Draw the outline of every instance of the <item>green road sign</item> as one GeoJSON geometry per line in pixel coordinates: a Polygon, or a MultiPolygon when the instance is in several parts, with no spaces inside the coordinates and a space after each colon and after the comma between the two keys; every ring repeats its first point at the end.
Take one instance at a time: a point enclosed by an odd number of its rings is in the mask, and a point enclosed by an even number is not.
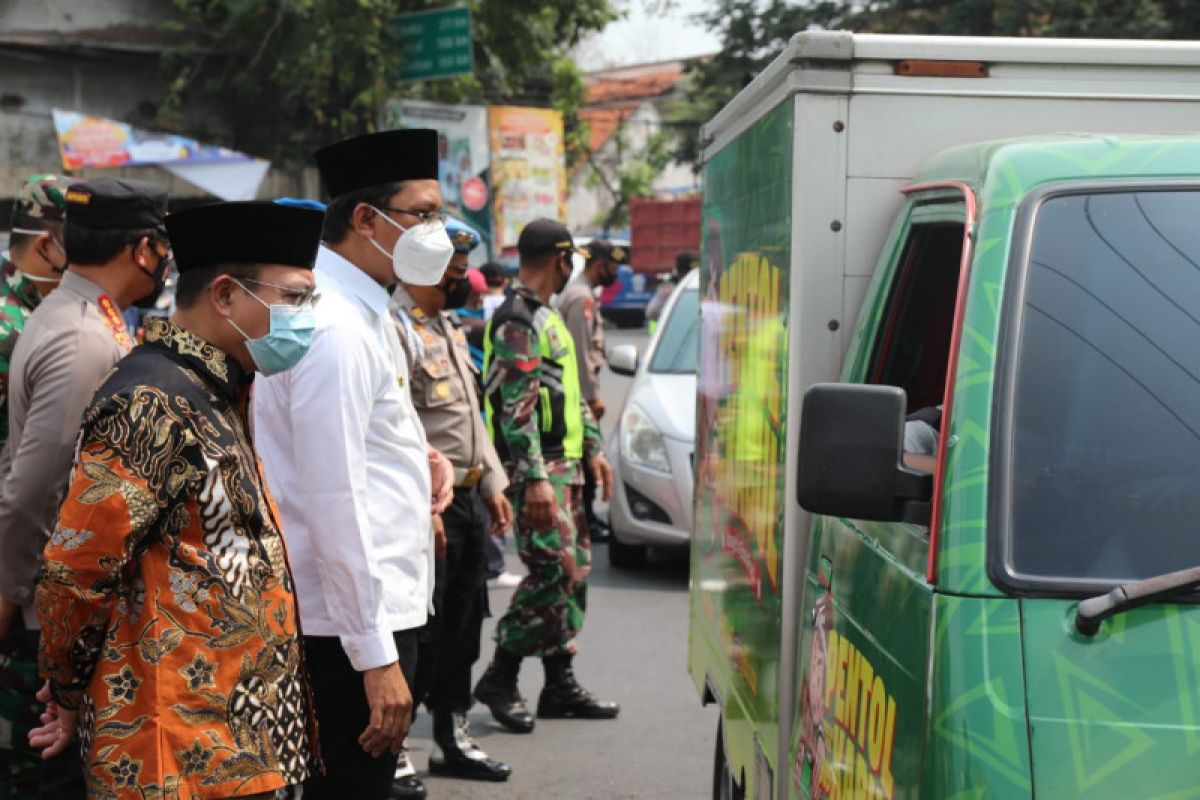
{"type": "Polygon", "coordinates": [[[391,26],[403,50],[404,63],[397,77],[401,81],[420,80],[470,74],[473,70],[473,52],[470,13],[467,7],[451,7],[403,14],[393,18],[391,26]]]}

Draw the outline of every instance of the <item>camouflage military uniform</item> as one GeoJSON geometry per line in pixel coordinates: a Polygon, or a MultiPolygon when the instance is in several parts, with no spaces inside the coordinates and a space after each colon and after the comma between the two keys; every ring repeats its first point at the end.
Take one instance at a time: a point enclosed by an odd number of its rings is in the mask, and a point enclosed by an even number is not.
{"type": "MultiPolygon", "coordinates": [[[[0,258],[0,448],[7,441],[9,430],[7,407],[9,368],[18,338],[29,316],[41,301],[41,295],[32,281],[17,269],[16,265],[6,258],[0,258]]],[[[67,179],[59,176],[42,174],[32,176],[22,185],[15,199],[10,227],[16,232],[37,230],[43,220],[60,222],[65,218],[67,179]]]]}
{"type": "Polygon", "coordinates": [[[602,440],[595,420],[579,392],[574,345],[559,316],[528,289],[518,284],[489,327],[486,392],[493,435],[511,482],[509,496],[515,512],[518,553],[529,571],[515,592],[508,610],[498,623],[495,639],[500,648],[522,656],[552,656],[575,653],[575,638],[582,626],[586,604],[586,581],[573,582],[563,559],[572,558],[580,570],[590,564],[590,546],[582,508],[582,462],[601,452],[602,440]],[[557,510],[556,524],[548,530],[537,530],[529,521],[524,508],[524,492],[530,482],[547,479],[555,491],[557,510]],[[570,436],[554,436],[556,428],[582,430],[582,453],[576,454],[562,441],[570,436]],[[509,303],[514,307],[511,314],[504,313],[509,303]]]}

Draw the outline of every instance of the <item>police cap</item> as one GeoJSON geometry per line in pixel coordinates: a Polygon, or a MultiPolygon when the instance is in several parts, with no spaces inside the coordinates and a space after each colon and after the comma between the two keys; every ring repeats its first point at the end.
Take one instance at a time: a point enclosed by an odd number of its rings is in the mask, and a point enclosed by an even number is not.
{"type": "Polygon", "coordinates": [[[68,225],[100,230],[112,228],[125,229],[160,229],[167,209],[167,191],[156,184],[139,180],[100,178],[71,184],[66,192],[67,218],[68,225]]]}

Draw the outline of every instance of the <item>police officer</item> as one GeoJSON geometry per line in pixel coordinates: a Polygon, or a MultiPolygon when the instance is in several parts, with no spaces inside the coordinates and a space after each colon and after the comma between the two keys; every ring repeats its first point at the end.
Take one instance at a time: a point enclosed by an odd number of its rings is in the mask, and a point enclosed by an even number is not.
{"type": "Polygon", "coordinates": [[[613,718],[619,711],[617,704],[597,701],[574,679],[572,663],[586,605],[586,582],[590,567],[590,544],[582,511],[583,460],[593,472],[606,501],[610,496],[612,472],[601,451],[603,445],[593,416],[581,394],[574,345],[561,317],[548,305],[551,295],[563,291],[571,275],[574,244],[568,229],[559,222],[542,218],[526,225],[518,239],[520,269],[514,288],[490,321],[485,344],[485,398],[494,439],[512,484],[509,491],[517,517],[516,533],[519,556],[530,572],[515,590],[510,606],[497,625],[495,657],[475,688],[475,697],[488,706],[499,724],[515,732],[531,732],[535,723],[516,687],[520,663],[526,656],[541,657],[547,678],[536,709],[540,718],[613,718]]]}
{"type": "MultiPolygon", "coordinates": [[[[606,364],[604,322],[597,308],[593,290],[598,287],[605,288],[616,282],[618,266],[627,262],[627,250],[606,240],[594,240],[584,248],[587,254],[583,270],[568,285],[558,297],[556,306],[573,338],[575,346],[581,393],[597,421],[603,417],[606,408],[598,393],[598,381],[600,370],[606,364]]],[[[595,516],[593,508],[596,485],[590,474],[586,473],[583,494],[583,506],[590,536],[593,542],[607,540],[608,526],[595,516]]]]}
{"type": "Polygon", "coordinates": [[[472,738],[466,713],[471,705],[471,669],[479,655],[482,624],[486,611],[486,539],[489,523],[492,534],[503,536],[512,520],[512,509],[504,493],[509,484],[480,413],[477,378],[463,331],[451,309],[463,307],[471,288],[467,275],[467,254],[479,244],[480,236],[465,224],[451,218],[446,229],[455,249],[441,282],[433,286],[401,284],[394,292],[393,303],[409,368],[412,399],[431,445],[449,458],[456,474],[452,505],[434,519],[440,549],[435,565],[434,614],[429,621],[430,646],[418,656],[417,696],[425,692],[424,702],[432,715],[435,746],[428,765],[432,774],[476,780],[505,781],[512,772],[508,765],[489,759],[472,738]]]}
{"type": "MultiPolygon", "coordinates": [[[[15,199],[11,221],[8,253],[0,258],[0,447],[8,436],[7,385],[11,357],[26,322],[43,297],[57,285],[67,264],[63,241],[63,227],[68,179],[53,175],[33,175],[21,184],[15,199]]],[[[11,748],[0,744],[0,767],[14,796],[36,796],[41,759],[36,752],[25,749],[26,731],[37,724],[39,709],[34,696],[40,685],[37,679],[36,651],[22,631],[12,630],[5,636],[4,629],[14,628],[16,605],[8,605],[8,619],[0,620],[0,730],[11,730],[11,748]]]]}
{"type": "MultiPolygon", "coordinates": [[[[50,536],[67,486],[82,413],[114,364],[132,349],[133,340],[122,319],[122,312],[136,301],[161,289],[171,258],[164,222],[167,193],[155,184],[129,180],[99,179],[70,185],[65,194],[67,212],[63,242],[71,267],[63,276],[58,289],[44,299],[28,319],[12,357],[8,396],[10,431],[7,471],[0,486],[0,627],[19,608],[28,631],[37,630],[32,594],[43,550],[50,536]]],[[[44,796],[83,796],[83,787],[78,750],[71,748],[44,764],[42,789],[44,796]]]]}

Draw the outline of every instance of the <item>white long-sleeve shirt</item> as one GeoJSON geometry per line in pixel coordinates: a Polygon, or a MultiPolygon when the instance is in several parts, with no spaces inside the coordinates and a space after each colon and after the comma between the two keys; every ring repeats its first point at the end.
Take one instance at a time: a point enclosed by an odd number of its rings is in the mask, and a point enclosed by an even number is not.
{"type": "Polygon", "coordinates": [[[425,625],[432,595],[431,484],[425,435],[409,395],[407,366],[388,310],[389,294],[368,276],[332,250],[321,247],[314,272],[321,298],[316,308],[317,326],[311,348],[296,368],[255,382],[253,408],[255,436],[268,480],[281,512],[299,602],[301,627],[306,635],[338,636],[354,668],[361,671],[397,661],[393,633],[425,625]]]}

